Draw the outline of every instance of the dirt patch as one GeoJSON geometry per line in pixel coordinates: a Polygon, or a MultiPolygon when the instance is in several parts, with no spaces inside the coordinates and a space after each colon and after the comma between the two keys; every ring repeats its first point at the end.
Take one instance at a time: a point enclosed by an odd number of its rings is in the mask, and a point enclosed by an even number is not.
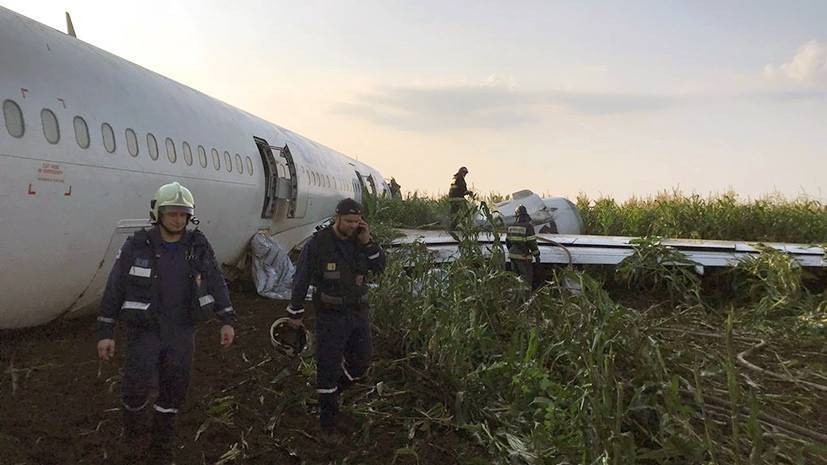
{"type": "MultiPolygon", "coordinates": [[[[232,292],[233,303],[239,313],[236,344],[226,351],[219,348],[218,326],[210,324],[198,328],[191,387],[178,421],[178,464],[249,463],[254,464],[325,463],[347,459],[347,463],[379,464],[396,463],[490,463],[488,457],[467,434],[450,427],[411,430],[399,419],[370,417],[359,405],[383,393],[375,387],[384,372],[376,368],[370,384],[357,385],[343,396],[342,425],[349,439],[335,450],[323,447],[318,439],[317,405],[313,391],[313,363],[303,363],[272,350],[267,332],[274,318],[284,315],[284,304],[265,299],[248,292],[232,292]]],[[[79,320],[61,321],[36,329],[0,332],[0,464],[30,464],[34,465],[127,463],[125,457],[136,450],[121,438],[119,396],[125,344],[122,330],[116,333],[117,350],[114,362],[99,363],[95,350],[94,317],[79,320]]],[[[376,353],[377,368],[389,354],[379,340],[376,353]]],[[[313,315],[310,307],[306,323],[312,328],[313,315]]]]}

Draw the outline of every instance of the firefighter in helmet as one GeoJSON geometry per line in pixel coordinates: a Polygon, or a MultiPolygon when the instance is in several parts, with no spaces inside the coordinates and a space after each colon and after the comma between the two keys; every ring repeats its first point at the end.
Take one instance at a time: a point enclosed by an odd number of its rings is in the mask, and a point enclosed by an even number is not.
{"type": "Polygon", "coordinates": [[[204,234],[198,229],[186,229],[189,223],[197,224],[194,214],[195,202],[190,191],[176,181],[159,187],[150,204],[152,228],[139,230],[126,240],[118,253],[110,273],[98,316],[98,356],[109,361],[115,353],[115,324],[121,320],[126,326],[126,361],[121,387],[124,435],[135,461],[147,457],[156,463],[170,463],[173,459],[175,418],[184,401],[189,383],[194,344],[194,330],[197,323],[214,317],[221,322],[220,343],[223,347],[231,346],[235,335],[232,324],[235,315],[224,278],[211,246],[204,234]],[[154,410],[148,455],[143,453],[148,410],[154,410]],[[157,378],[158,396],[153,405],[149,406],[149,393],[157,378]]]}
{"type": "Polygon", "coordinates": [[[516,272],[520,276],[533,288],[534,286],[534,267],[533,262],[539,259],[539,250],[537,243],[534,229],[529,215],[525,206],[521,205],[515,210],[515,223],[507,228],[506,243],[509,253],[509,258],[516,272]]]}
{"type": "Polygon", "coordinates": [[[465,198],[467,196],[473,197],[474,193],[468,190],[465,178],[469,171],[464,165],[453,176],[451,184],[448,193],[448,198],[450,206],[451,228],[452,230],[456,228],[458,221],[458,215],[467,204],[465,198]]]}

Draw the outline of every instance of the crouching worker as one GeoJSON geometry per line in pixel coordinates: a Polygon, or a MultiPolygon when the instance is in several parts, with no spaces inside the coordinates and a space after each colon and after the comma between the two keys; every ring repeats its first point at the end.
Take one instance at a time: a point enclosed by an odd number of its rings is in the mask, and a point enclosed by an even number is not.
{"type": "Polygon", "coordinates": [[[293,283],[291,303],[288,308],[292,326],[297,328],[302,325],[303,305],[310,283],[316,285],[313,300],[316,311],[316,347],[317,375],[316,386],[319,397],[321,438],[327,445],[338,444],[341,440],[336,428],[339,392],[365,374],[369,366],[372,353],[372,346],[367,299],[367,275],[369,271],[381,272],[385,265],[384,251],[372,239],[369,225],[363,220],[361,204],[349,198],[339,202],[336,208],[334,224],[317,232],[303,248],[297,265],[293,283]]]}
{"type": "MultiPolygon", "coordinates": [[[[233,319],[234,315],[225,281],[211,246],[202,232],[197,229],[187,230],[188,223],[198,224],[194,217],[194,200],[190,191],[176,182],[159,187],[150,205],[154,227],[136,232],[128,238],[120,250],[109,276],[98,319],[98,356],[109,361],[115,353],[114,326],[119,319],[126,323],[126,362],[122,382],[122,405],[125,442],[137,449],[143,446],[148,409],[154,410],[149,451],[149,458],[156,463],[170,463],[173,459],[175,417],[184,402],[189,383],[194,344],[194,327],[197,322],[215,317],[221,322],[220,345],[229,347],[234,339],[233,319]],[[153,405],[149,406],[149,393],[157,378],[158,397],[153,405]]],[[[144,455],[133,450],[130,454],[140,457],[144,455]]]]}

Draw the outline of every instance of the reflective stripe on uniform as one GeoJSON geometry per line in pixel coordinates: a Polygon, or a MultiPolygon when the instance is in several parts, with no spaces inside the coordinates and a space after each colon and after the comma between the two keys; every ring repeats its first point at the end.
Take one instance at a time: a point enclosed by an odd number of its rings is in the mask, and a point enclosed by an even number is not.
{"type": "Polygon", "coordinates": [[[209,294],[206,295],[199,298],[199,305],[203,307],[214,302],[215,301],[213,296],[209,294]]]}
{"type": "Polygon", "coordinates": [[[522,226],[509,226],[507,230],[508,235],[509,234],[514,234],[526,236],[525,235],[527,231],[527,228],[522,226]]]}
{"type": "Polygon", "coordinates": [[[341,364],[341,368],[342,368],[344,374],[349,381],[353,382],[358,380],[360,378],[356,377],[353,377],[348,371],[345,364],[344,359],[341,364]]]}
{"type": "Polygon", "coordinates": [[[234,311],[233,307],[231,306],[229,307],[227,307],[215,313],[220,314],[229,313],[234,311]]]}
{"type": "Polygon", "coordinates": [[[147,268],[135,266],[132,266],[130,269],[129,274],[135,276],[147,278],[151,277],[151,268],[147,268]]]}
{"type": "Polygon", "coordinates": [[[145,400],[144,403],[137,407],[132,407],[127,404],[122,400],[122,406],[127,410],[131,412],[137,412],[143,410],[143,408],[147,405],[148,401],[149,400],[145,400]]]}
{"type": "Polygon", "coordinates": [[[376,252],[375,254],[368,256],[368,259],[373,260],[379,257],[381,253],[382,252],[376,252]]]}
{"type": "Polygon", "coordinates": [[[317,387],[316,392],[320,394],[330,394],[335,393],[338,389],[338,387],[334,387],[328,389],[322,388],[318,388],[317,387]]]}
{"type": "Polygon", "coordinates": [[[141,310],[145,311],[149,309],[150,303],[139,302],[133,301],[126,301],[122,304],[121,309],[128,310],[141,310]]]}
{"type": "Polygon", "coordinates": [[[116,321],[112,318],[109,318],[101,316],[99,316],[98,318],[97,316],[97,321],[110,324],[114,324],[115,322],[116,321]]]}
{"type": "Polygon", "coordinates": [[[163,408],[156,404],[154,404],[154,410],[161,413],[168,414],[176,414],[178,413],[178,409],[174,408],[163,408]]]}
{"type": "Polygon", "coordinates": [[[304,308],[294,309],[288,306],[287,309],[288,313],[289,313],[292,315],[300,314],[304,312],[304,308]]]}
{"type": "Polygon", "coordinates": [[[527,241],[527,237],[518,235],[513,235],[510,233],[506,236],[506,240],[513,242],[523,242],[527,241]]]}
{"type": "Polygon", "coordinates": [[[510,259],[523,260],[528,260],[532,259],[533,255],[527,255],[511,252],[513,253],[509,253],[509,257],[510,259]]]}

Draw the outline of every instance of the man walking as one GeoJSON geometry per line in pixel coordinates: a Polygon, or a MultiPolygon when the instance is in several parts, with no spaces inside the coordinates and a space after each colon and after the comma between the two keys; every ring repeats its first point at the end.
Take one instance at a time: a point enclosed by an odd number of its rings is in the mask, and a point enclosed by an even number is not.
{"type": "Polygon", "coordinates": [[[184,401],[189,384],[194,342],[194,324],[215,315],[223,324],[220,331],[220,344],[225,347],[231,346],[234,338],[233,321],[234,313],[222,272],[216,261],[213,250],[206,238],[198,229],[187,230],[187,223],[198,223],[194,218],[194,199],[190,191],[176,182],[159,187],[150,205],[153,228],[139,231],[128,238],[120,250],[109,276],[99,313],[97,350],[101,359],[110,360],[115,353],[114,326],[119,319],[127,323],[126,364],[122,381],[122,408],[125,439],[132,448],[140,447],[145,426],[149,391],[154,378],[158,380],[158,397],[152,407],[154,411],[149,456],[156,463],[170,463],[173,459],[175,417],[184,401]]]}
{"type": "Polygon", "coordinates": [[[465,196],[474,196],[473,192],[469,191],[464,177],[468,174],[468,169],[463,166],[453,176],[452,181],[448,193],[448,198],[450,206],[451,230],[455,230],[458,223],[458,215],[466,204],[465,196]]]}
{"type": "Polygon", "coordinates": [[[305,299],[310,283],[315,285],[313,301],[316,312],[316,348],[317,374],[316,389],[319,396],[321,439],[328,445],[335,445],[341,440],[336,430],[339,392],[365,374],[369,366],[372,353],[372,341],[369,322],[367,291],[367,276],[369,272],[381,272],[385,266],[384,251],[372,239],[369,225],[363,220],[361,204],[347,197],[336,206],[334,224],[316,233],[302,249],[294,277],[291,302],[288,308],[292,327],[301,327],[305,299]]]}

